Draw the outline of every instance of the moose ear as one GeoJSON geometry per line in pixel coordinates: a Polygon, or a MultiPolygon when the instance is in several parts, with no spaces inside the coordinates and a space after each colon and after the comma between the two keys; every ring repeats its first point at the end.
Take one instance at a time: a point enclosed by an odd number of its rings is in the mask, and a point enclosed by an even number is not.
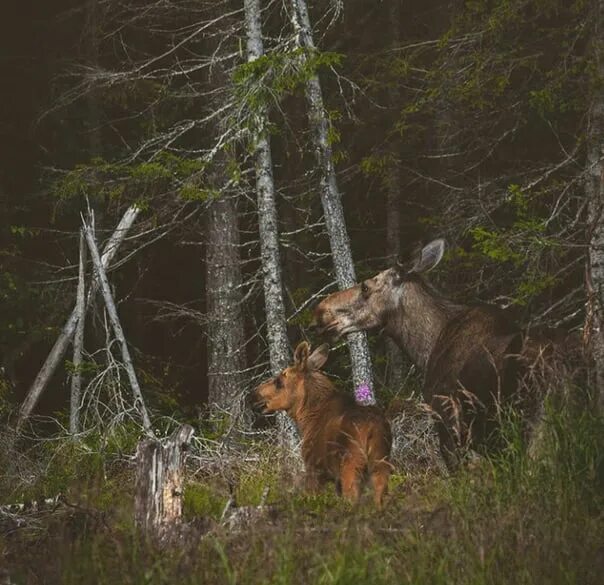
{"type": "Polygon", "coordinates": [[[314,350],[308,358],[307,363],[307,368],[310,370],[319,370],[324,365],[328,358],[329,348],[328,344],[324,343],[314,350]]]}
{"type": "Polygon", "coordinates": [[[421,250],[416,259],[413,268],[411,268],[410,272],[419,273],[424,273],[429,271],[436,267],[443,257],[446,245],[444,239],[436,239],[429,243],[421,250]]]}
{"type": "Polygon", "coordinates": [[[302,341],[296,348],[294,354],[294,365],[300,369],[306,369],[309,353],[309,345],[306,341],[302,341]]]}

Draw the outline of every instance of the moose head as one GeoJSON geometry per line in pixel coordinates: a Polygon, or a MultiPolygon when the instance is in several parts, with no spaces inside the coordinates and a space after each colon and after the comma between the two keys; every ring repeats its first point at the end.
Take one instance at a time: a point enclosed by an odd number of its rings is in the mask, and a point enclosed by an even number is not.
{"type": "Polygon", "coordinates": [[[264,413],[272,413],[278,411],[285,411],[295,418],[295,414],[305,402],[307,391],[307,380],[308,376],[319,371],[326,361],[329,353],[328,344],[322,344],[311,353],[309,343],[301,342],[297,347],[294,353],[294,363],[280,372],[277,376],[263,383],[255,390],[254,395],[256,403],[263,408],[264,413]]]}
{"type": "Polygon", "coordinates": [[[424,246],[409,263],[400,263],[348,289],[331,294],[318,305],[314,312],[314,324],[317,332],[339,337],[355,331],[383,328],[417,361],[423,361],[420,355],[429,350],[424,344],[433,342],[440,322],[438,307],[438,300],[424,282],[422,276],[438,265],[442,258],[445,250],[445,242],[441,239],[437,239],[424,246]]]}

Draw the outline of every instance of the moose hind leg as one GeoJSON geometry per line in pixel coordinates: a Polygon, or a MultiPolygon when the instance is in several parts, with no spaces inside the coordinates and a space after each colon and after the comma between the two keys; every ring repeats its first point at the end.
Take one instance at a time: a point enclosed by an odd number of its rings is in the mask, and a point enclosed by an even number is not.
{"type": "Polygon", "coordinates": [[[340,482],[342,493],[342,495],[352,503],[355,504],[359,501],[361,490],[361,481],[365,464],[365,463],[352,456],[346,456],[342,461],[340,473],[340,482]]]}
{"type": "Polygon", "coordinates": [[[381,462],[376,464],[371,471],[370,478],[374,494],[374,503],[378,509],[382,509],[384,498],[388,492],[388,484],[391,468],[389,464],[385,462],[381,462]]]}

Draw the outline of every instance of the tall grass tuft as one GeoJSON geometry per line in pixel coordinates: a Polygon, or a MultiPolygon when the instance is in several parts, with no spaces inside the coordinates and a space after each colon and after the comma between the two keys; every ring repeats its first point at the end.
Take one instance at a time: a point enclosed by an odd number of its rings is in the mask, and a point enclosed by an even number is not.
{"type": "Polygon", "coordinates": [[[511,413],[504,415],[499,450],[470,463],[453,476],[446,476],[439,468],[401,468],[391,481],[391,495],[384,512],[377,512],[368,500],[355,509],[329,490],[316,495],[302,494],[291,476],[281,469],[274,451],[259,443],[254,457],[238,463],[231,454],[226,467],[191,475],[185,498],[186,518],[191,528],[180,541],[159,547],[136,534],[131,521],[133,490],[132,479],[127,469],[104,465],[93,487],[85,478],[93,469],[75,469],[67,450],[59,450],[66,458],[54,457],[53,464],[59,468],[62,460],[67,467],[66,473],[52,472],[69,486],[70,497],[84,508],[101,508],[102,517],[82,509],[38,519],[23,529],[0,532],[0,559],[14,584],[40,583],[74,585],[82,583],[116,584],[223,584],[420,585],[424,584],[497,585],[599,584],[604,570],[604,417],[569,405],[549,404],[545,409],[538,450],[527,450],[521,421],[511,413]],[[265,486],[270,486],[269,501],[275,513],[239,530],[231,530],[219,523],[220,510],[231,489],[241,505],[256,505],[265,486]]]}

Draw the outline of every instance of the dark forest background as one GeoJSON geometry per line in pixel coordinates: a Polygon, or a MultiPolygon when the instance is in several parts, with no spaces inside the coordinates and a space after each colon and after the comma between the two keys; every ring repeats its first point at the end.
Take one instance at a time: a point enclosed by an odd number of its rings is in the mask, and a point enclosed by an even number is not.
{"type": "MultiPolygon", "coordinates": [[[[604,0],[318,0],[308,2],[315,50],[296,26],[303,0],[262,0],[263,55],[248,63],[244,9],[255,11],[253,0],[4,0],[0,18],[0,583],[271,584],[601,584],[604,567],[604,224],[604,0]],[[363,499],[353,507],[330,486],[316,494],[302,490],[301,461],[284,418],[252,417],[245,398],[261,379],[277,374],[302,339],[320,343],[310,327],[315,303],[337,289],[343,254],[332,254],[322,203],[327,163],[315,152],[318,122],[325,122],[358,282],[410,256],[421,244],[440,237],[448,242],[445,257],[426,278],[455,301],[501,306],[520,329],[568,331],[580,350],[541,378],[537,366],[528,377],[537,408],[529,442],[526,420],[505,405],[497,409],[493,449],[467,450],[459,470],[449,473],[441,458],[431,415],[421,398],[422,375],[378,330],[368,335],[375,393],[393,429],[392,472],[384,510],[363,499]],[[25,399],[75,305],[82,217],[88,222],[93,209],[97,243],[105,246],[122,217],[136,217],[107,274],[151,423],[145,425],[100,293],[86,315],[82,365],[70,345],[37,403],[25,399]],[[176,427],[192,438],[185,453],[181,435],[171,443],[181,461],[182,485],[163,491],[141,453],[164,446],[176,427]],[[264,129],[270,136],[278,222],[259,212],[255,152],[264,129]],[[146,532],[141,528],[141,484],[176,502],[170,522],[146,532]],[[281,269],[286,323],[283,344],[273,334],[284,321],[264,287],[281,269]],[[325,104],[309,116],[308,87],[318,74],[325,104]],[[268,237],[278,229],[277,255],[263,255],[268,237]],[[80,374],[80,409],[70,409],[70,397],[80,374]]],[[[351,391],[360,353],[333,342],[326,371],[337,385],[351,391]]],[[[94,276],[89,254],[87,282],[94,276]]]]}
{"type": "MultiPolygon", "coordinates": [[[[239,3],[71,1],[48,3],[14,2],[3,20],[2,165],[0,184],[2,215],[0,250],[2,259],[0,355],[10,403],[19,404],[73,304],[76,284],[79,216],[88,198],[95,209],[100,240],[111,233],[127,205],[138,200],[143,212],[136,239],[126,245],[127,262],[110,274],[126,334],[156,404],[191,415],[208,399],[207,279],[204,264],[208,233],[204,216],[215,191],[217,173],[234,179],[240,246],[247,388],[266,373],[267,362],[253,178],[244,139],[226,145],[222,162],[202,168],[195,165],[224,132],[247,128],[241,96],[250,78],[245,63],[243,20],[239,3]],[[203,119],[222,103],[229,103],[219,127],[203,119]],[[211,22],[202,34],[180,44],[190,27],[201,21],[211,22]],[[172,132],[191,121],[191,128],[172,141],[172,132]],[[176,215],[190,219],[171,225],[176,215]]],[[[586,317],[584,280],[590,224],[585,186],[588,116],[597,82],[590,49],[593,38],[593,5],[586,1],[466,1],[354,2],[314,2],[310,8],[320,55],[312,65],[320,73],[330,124],[330,133],[358,279],[374,274],[431,237],[446,237],[448,257],[434,279],[452,296],[464,301],[479,300],[507,307],[519,324],[581,328],[586,317]]],[[[304,72],[289,65],[287,9],[277,2],[267,4],[263,19],[268,65],[274,70],[264,99],[269,107],[290,344],[295,344],[306,333],[314,293],[334,289],[328,243],[323,227],[303,92],[304,72]]],[[[392,370],[383,338],[371,338],[378,393],[392,389],[392,370]]],[[[65,410],[69,394],[62,370],[42,398],[40,413],[65,410]]],[[[91,320],[91,348],[103,346],[102,306],[91,320]]],[[[346,352],[338,350],[333,370],[347,377],[346,352]]]]}

